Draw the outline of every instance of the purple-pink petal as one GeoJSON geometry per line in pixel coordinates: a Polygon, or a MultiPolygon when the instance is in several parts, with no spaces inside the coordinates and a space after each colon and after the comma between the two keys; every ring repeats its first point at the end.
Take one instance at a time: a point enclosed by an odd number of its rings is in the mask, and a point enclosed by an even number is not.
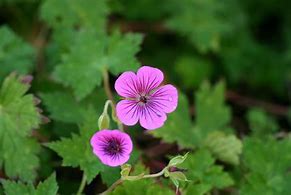
{"type": "Polygon", "coordinates": [[[129,126],[134,125],[138,122],[140,115],[138,102],[135,100],[122,100],[116,104],[116,110],[117,116],[122,123],[129,126]]]}
{"type": "Polygon", "coordinates": [[[137,78],[139,83],[139,88],[141,92],[148,93],[152,90],[158,87],[162,82],[164,78],[163,72],[159,70],[159,69],[147,66],[143,66],[138,70],[137,74],[137,78]]]}
{"type": "Polygon", "coordinates": [[[93,149],[93,153],[99,158],[102,163],[107,165],[110,166],[118,166],[123,164],[127,162],[130,157],[130,155],[132,151],[133,145],[130,137],[125,133],[118,130],[105,130],[107,129],[96,132],[93,136],[90,141],[91,145],[93,149]],[[106,150],[109,148],[109,151],[112,147],[111,143],[119,144],[117,145],[113,145],[113,146],[118,148],[117,152],[113,154],[106,150]]]}
{"type": "Polygon", "coordinates": [[[140,118],[140,122],[141,126],[148,130],[153,130],[159,128],[163,125],[167,118],[166,114],[165,113],[160,111],[153,106],[149,105],[146,105],[142,108],[140,118]]]}
{"type": "Polygon", "coordinates": [[[151,96],[151,102],[152,106],[157,108],[157,109],[161,110],[166,113],[168,113],[172,112],[177,108],[178,100],[178,93],[176,88],[172,85],[168,85],[165,85],[157,89],[151,96]]]}
{"type": "Polygon", "coordinates": [[[120,96],[130,98],[135,98],[139,92],[138,91],[137,84],[138,80],[136,74],[130,71],[126,72],[125,72],[119,76],[115,83],[115,89],[120,96]]]}

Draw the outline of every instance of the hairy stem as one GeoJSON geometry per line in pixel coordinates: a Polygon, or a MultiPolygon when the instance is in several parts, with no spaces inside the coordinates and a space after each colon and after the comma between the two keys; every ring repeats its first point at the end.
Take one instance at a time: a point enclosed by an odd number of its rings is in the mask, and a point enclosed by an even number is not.
{"type": "Polygon", "coordinates": [[[102,73],[103,73],[104,84],[105,92],[109,100],[111,100],[111,101],[115,106],[115,104],[112,92],[110,86],[109,75],[107,70],[105,68],[102,73]]]}
{"type": "Polygon", "coordinates": [[[75,194],[77,195],[81,195],[85,187],[87,178],[85,174],[86,173],[83,173],[82,180],[77,193],[75,194]]]}
{"type": "Polygon", "coordinates": [[[112,191],[113,191],[115,187],[116,187],[124,181],[121,179],[119,179],[114,183],[105,191],[100,194],[101,195],[106,195],[112,191]]]}
{"type": "Polygon", "coordinates": [[[108,188],[107,190],[100,194],[101,195],[105,195],[114,190],[115,186],[116,187],[124,181],[128,180],[130,181],[134,181],[147,178],[154,178],[162,176],[168,168],[168,166],[166,167],[161,171],[157,173],[153,174],[144,175],[140,177],[141,176],[127,176],[119,179],[108,188]]]}

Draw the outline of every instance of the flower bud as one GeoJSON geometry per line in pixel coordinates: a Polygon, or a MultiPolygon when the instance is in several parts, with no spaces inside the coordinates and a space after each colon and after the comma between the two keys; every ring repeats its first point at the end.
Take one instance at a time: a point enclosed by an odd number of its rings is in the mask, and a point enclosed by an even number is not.
{"type": "Polygon", "coordinates": [[[110,119],[108,115],[108,114],[103,112],[99,118],[98,121],[98,126],[100,130],[104,129],[108,129],[110,124],[110,119]]]}

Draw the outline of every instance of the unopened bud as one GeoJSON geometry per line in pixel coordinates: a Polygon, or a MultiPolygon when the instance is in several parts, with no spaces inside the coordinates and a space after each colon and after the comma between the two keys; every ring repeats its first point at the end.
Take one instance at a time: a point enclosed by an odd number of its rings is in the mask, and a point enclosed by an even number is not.
{"type": "Polygon", "coordinates": [[[99,130],[106,129],[108,129],[110,124],[110,119],[107,113],[101,113],[103,114],[99,117],[98,122],[98,124],[99,130]]]}

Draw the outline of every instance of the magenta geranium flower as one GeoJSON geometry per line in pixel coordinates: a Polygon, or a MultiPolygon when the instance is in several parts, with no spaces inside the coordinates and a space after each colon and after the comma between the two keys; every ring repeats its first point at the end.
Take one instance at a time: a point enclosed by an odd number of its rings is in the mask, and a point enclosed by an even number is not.
{"type": "Polygon", "coordinates": [[[118,130],[106,130],[106,129],[97,132],[93,135],[90,142],[93,149],[94,154],[100,159],[103,164],[114,167],[117,166],[121,165],[125,163],[129,160],[131,152],[132,152],[133,145],[131,139],[128,134],[125,133],[118,130]]]}
{"type": "Polygon", "coordinates": [[[126,125],[135,125],[139,120],[141,126],[149,130],[157,129],[163,125],[167,118],[166,114],[174,111],[177,107],[178,95],[177,89],[173,86],[168,84],[163,86],[161,84],[164,78],[163,73],[159,69],[147,66],[142,66],[137,72],[137,74],[131,71],[125,72],[116,80],[115,84],[115,88],[118,94],[124,98],[124,100],[122,100],[117,104],[116,109],[117,115],[120,121],[126,125]]]}

